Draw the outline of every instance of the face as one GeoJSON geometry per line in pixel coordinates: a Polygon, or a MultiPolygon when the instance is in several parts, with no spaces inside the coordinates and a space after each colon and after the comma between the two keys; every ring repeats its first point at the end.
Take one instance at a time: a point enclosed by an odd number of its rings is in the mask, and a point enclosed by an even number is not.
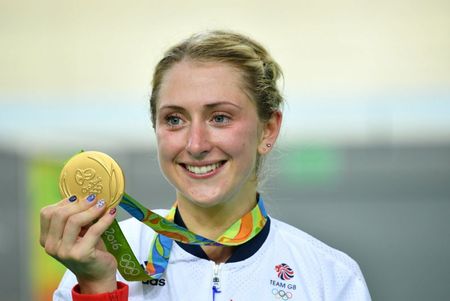
{"type": "Polygon", "coordinates": [[[164,174],[176,189],[178,202],[187,201],[202,207],[211,207],[229,201],[241,201],[246,198],[255,198],[256,188],[255,168],[258,151],[263,143],[262,134],[262,125],[259,120],[255,104],[250,100],[242,89],[240,73],[230,65],[223,63],[182,61],[174,65],[164,76],[160,89],[156,113],[156,133],[160,166],[164,174]]]}

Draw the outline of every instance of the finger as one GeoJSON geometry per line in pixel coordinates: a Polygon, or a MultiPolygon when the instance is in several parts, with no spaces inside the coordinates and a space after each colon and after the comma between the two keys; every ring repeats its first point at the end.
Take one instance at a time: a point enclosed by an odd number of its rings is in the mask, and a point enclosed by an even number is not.
{"type": "MultiPolygon", "coordinates": [[[[80,212],[69,217],[66,224],[62,238],[62,252],[69,252],[80,236],[81,231],[87,232],[93,222],[99,218],[104,212],[105,208],[105,204],[104,200],[100,200],[88,210],[80,212]]],[[[86,235],[84,233],[83,237],[86,235]]]]}
{"type": "Polygon", "coordinates": [[[45,248],[47,252],[51,255],[55,255],[60,245],[62,236],[66,225],[66,223],[69,217],[80,212],[87,210],[95,204],[95,195],[91,195],[86,198],[70,205],[56,208],[52,216],[48,230],[46,239],[45,244],[45,248]]]}
{"type": "Polygon", "coordinates": [[[116,214],[116,208],[111,208],[94,224],[90,227],[86,233],[78,246],[79,251],[83,251],[88,252],[88,250],[93,249],[100,242],[101,236],[109,227],[113,222],[115,218],[116,214]]]}
{"type": "Polygon", "coordinates": [[[50,225],[51,220],[54,213],[57,209],[65,206],[76,201],[77,197],[73,194],[71,197],[63,199],[56,203],[45,207],[41,209],[40,214],[40,244],[44,247],[50,225]]]}

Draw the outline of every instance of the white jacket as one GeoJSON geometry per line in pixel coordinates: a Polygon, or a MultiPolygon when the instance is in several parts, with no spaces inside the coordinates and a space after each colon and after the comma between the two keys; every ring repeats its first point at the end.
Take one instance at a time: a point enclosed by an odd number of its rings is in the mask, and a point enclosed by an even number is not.
{"type": "MultiPolygon", "coordinates": [[[[241,257],[236,261],[218,265],[211,261],[194,255],[177,243],[173,244],[168,267],[162,278],[148,283],[126,281],[118,274],[118,280],[129,284],[129,301],[155,300],[164,301],[182,301],[186,300],[205,301],[252,301],[287,300],[291,301],[302,300],[336,300],[343,301],[356,300],[360,301],[371,300],[366,284],[357,263],[345,254],[330,247],[300,230],[271,217],[260,243],[252,243],[237,250],[241,257]],[[214,284],[220,292],[213,293],[214,284]]],[[[147,260],[154,233],[151,229],[133,218],[119,223],[137,258],[143,263],[147,260]]],[[[71,300],[71,290],[76,283],[76,277],[69,271],[67,271],[54,295],[54,301],[71,300]]],[[[200,248],[197,246],[186,246],[191,249],[200,248]]]]}

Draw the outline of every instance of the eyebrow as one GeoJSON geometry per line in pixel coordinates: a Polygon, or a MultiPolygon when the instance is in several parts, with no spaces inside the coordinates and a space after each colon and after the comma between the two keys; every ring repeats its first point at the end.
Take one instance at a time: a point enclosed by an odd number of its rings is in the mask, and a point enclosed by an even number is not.
{"type": "Polygon", "coordinates": [[[235,107],[239,109],[243,109],[240,106],[234,103],[226,101],[218,101],[220,102],[216,102],[209,104],[204,105],[208,108],[212,108],[223,105],[230,105],[235,107]]]}
{"type": "MultiPolygon", "coordinates": [[[[211,109],[223,105],[230,105],[235,107],[240,110],[242,109],[240,106],[234,103],[226,101],[218,101],[220,102],[216,102],[210,103],[205,105],[206,108],[211,109]]],[[[164,105],[159,108],[159,110],[168,109],[179,110],[186,111],[184,110],[186,109],[181,106],[176,105],[172,105],[168,104],[170,105],[164,105]]]]}

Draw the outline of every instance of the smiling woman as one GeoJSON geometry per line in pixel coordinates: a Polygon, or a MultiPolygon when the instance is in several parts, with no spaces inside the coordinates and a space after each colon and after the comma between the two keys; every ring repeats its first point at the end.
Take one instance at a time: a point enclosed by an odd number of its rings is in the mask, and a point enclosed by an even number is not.
{"type": "MultiPolygon", "coordinates": [[[[256,168],[257,156],[267,152],[266,144],[271,143],[276,139],[280,127],[281,115],[278,111],[268,122],[264,123],[259,120],[256,106],[241,87],[242,76],[239,71],[227,64],[214,62],[197,62],[187,58],[172,67],[164,77],[164,82],[159,91],[157,109],[156,128],[160,166],[167,179],[173,184],[177,192],[178,209],[187,227],[204,236],[213,239],[219,236],[234,222],[255,206],[256,176],[256,168]],[[177,121],[176,125],[170,122],[174,117],[177,121]]],[[[231,253],[227,251],[222,260],[226,260],[231,253]]]]}
{"type": "Polygon", "coordinates": [[[106,213],[101,199],[96,201],[94,195],[82,201],[72,197],[41,211],[41,243],[49,254],[64,264],[69,269],[55,294],[55,300],[150,300],[269,300],[279,298],[287,300],[370,300],[366,284],[357,264],[346,255],[329,247],[305,233],[267,215],[261,195],[257,192],[258,172],[262,159],[271,151],[280,131],[282,116],[280,109],[283,100],[276,85],[282,71],[263,47],[245,36],[230,32],[214,31],[195,35],[170,49],[155,69],[152,93],[150,101],[153,125],[156,134],[160,169],[176,191],[176,205],[166,215],[167,219],[214,242],[203,246],[173,240],[132,219],[122,222],[121,227],[137,256],[154,280],[143,282],[127,282],[116,270],[118,263],[105,249],[99,237],[114,220],[115,208],[106,213]],[[145,256],[159,249],[164,251],[162,261],[167,262],[161,273],[156,276],[154,268],[163,264],[153,256],[147,265],[145,256]]]}

